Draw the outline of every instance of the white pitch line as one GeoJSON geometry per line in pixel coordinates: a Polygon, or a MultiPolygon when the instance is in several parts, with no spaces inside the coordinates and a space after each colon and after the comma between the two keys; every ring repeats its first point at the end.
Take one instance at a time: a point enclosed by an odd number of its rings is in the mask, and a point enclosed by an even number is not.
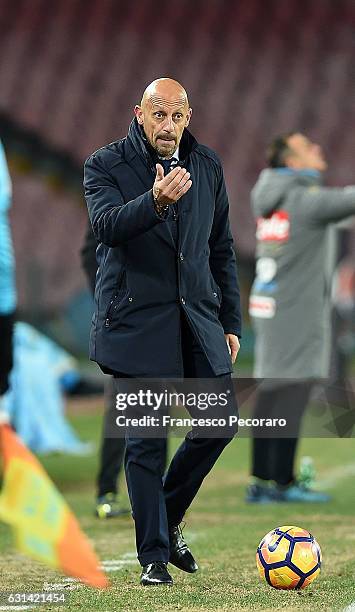
{"type": "MultiPolygon", "coordinates": [[[[138,564],[137,556],[135,551],[129,551],[123,554],[121,558],[115,559],[107,559],[102,561],[100,568],[107,573],[121,570],[125,567],[129,565],[133,566],[138,564]]],[[[199,535],[193,532],[189,532],[188,537],[189,542],[195,541],[199,535]]]]}
{"type": "Polygon", "coordinates": [[[122,558],[126,559],[127,558],[135,558],[136,560],[137,556],[137,553],[134,551],[130,551],[132,552],[127,552],[122,555],[122,558]]]}
{"type": "Polygon", "coordinates": [[[108,567],[112,565],[114,565],[121,564],[122,560],[120,559],[116,559],[118,560],[106,560],[102,561],[101,566],[102,567],[108,567]]]}
{"type": "Polygon", "coordinates": [[[317,480],[315,488],[324,490],[333,488],[342,480],[348,477],[355,476],[355,463],[350,463],[339,466],[333,468],[329,470],[326,477],[322,479],[317,480]]]}
{"type": "MultiPolygon", "coordinates": [[[[125,566],[132,565],[138,565],[138,562],[135,551],[127,551],[118,559],[109,559],[101,561],[100,569],[107,573],[122,570],[125,566]]],[[[45,582],[43,586],[43,591],[64,590],[69,591],[81,588],[82,585],[78,579],[70,577],[63,577],[60,582],[53,583],[49,582],[45,582]]],[[[0,606],[0,612],[29,610],[38,607],[32,605],[30,606],[0,606]]],[[[188,536],[189,541],[194,541],[198,538],[198,534],[191,532],[188,536]]]]}
{"type": "MultiPolygon", "coordinates": [[[[139,565],[135,551],[127,551],[118,559],[109,559],[101,561],[100,569],[107,573],[122,570],[125,566],[132,565],[139,565]]],[[[81,588],[82,585],[78,579],[71,577],[63,577],[60,582],[53,583],[49,582],[45,582],[43,586],[43,591],[54,591],[58,590],[63,591],[69,591],[81,588]]],[[[7,612],[14,611],[18,612],[37,608],[39,606],[33,605],[29,606],[25,605],[23,606],[0,606],[0,612],[7,612]]],[[[199,536],[193,532],[188,535],[189,541],[194,541],[199,536]]]]}
{"type": "Polygon", "coordinates": [[[111,561],[107,563],[107,562],[103,561],[101,567],[102,570],[107,573],[110,572],[121,570],[126,566],[129,565],[137,565],[139,561],[132,559],[121,559],[114,563],[111,561]]]}
{"type": "Polygon", "coordinates": [[[75,590],[81,587],[81,583],[77,579],[73,578],[64,578],[58,583],[52,583],[48,582],[44,583],[43,590],[44,592],[61,590],[62,591],[70,591],[75,590]]]}
{"type": "Polygon", "coordinates": [[[0,611],[20,611],[33,609],[37,606],[32,606],[32,605],[30,606],[0,606],[0,611]]]}
{"type": "Polygon", "coordinates": [[[103,560],[100,567],[103,571],[107,573],[122,570],[125,566],[130,565],[137,565],[138,563],[135,551],[128,551],[122,555],[119,559],[111,559],[103,560]]]}

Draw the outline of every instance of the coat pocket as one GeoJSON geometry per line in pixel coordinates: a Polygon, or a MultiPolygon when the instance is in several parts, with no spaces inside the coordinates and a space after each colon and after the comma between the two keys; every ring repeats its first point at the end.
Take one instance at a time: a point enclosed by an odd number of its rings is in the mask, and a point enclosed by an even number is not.
{"type": "Polygon", "coordinates": [[[219,286],[214,279],[212,275],[211,276],[211,284],[213,297],[216,302],[217,302],[218,308],[220,307],[222,299],[222,294],[221,290],[219,286]]]}
{"type": "Polygon", "coordinates": [[[109,304],[106,311],[105,318],[105,327],[109,327],[113,319],[116,315],[118,310],[124,299],[127,293],[126,278],[126,274],[125,269],[120,276],[117,286],[115,290],[110,299],[109,304]]]}

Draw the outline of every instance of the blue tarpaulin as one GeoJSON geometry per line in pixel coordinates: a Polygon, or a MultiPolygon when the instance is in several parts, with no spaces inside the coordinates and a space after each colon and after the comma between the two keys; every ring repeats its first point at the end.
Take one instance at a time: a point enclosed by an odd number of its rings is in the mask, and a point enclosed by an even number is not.
{"type": "Polygon", "coordinates": [[[76,380],[79,376],[76,365],[75,359],[55,343],[26,323],[20,322],[15,324],[14,337],[14,365],[10,379],[10,389],[4,397],[4,408],[8,412],[12,424],[25,444],[34,451],[46,453],[53,452],[61,452],[77,454],[86,454],[92,450],[90,444],[81,442],[65,418],[63,390],[68,381],[76,380]]]}

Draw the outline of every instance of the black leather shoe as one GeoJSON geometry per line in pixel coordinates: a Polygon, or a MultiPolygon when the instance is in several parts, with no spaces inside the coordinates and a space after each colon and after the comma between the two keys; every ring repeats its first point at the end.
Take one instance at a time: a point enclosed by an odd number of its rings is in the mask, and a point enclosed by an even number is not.
{"type": "Polygon", "coordinates": [[[196,572],[198,570],[198,566],[193,557],[192,554],[185,541],[180,526],[175,526],[169,528],[170,552],[169,562],[185,572],[192,573],[196,572]]]}
{"type": "Polygon", "coordinates": [[[167,570],[167,563],[160,561],[156,561],[144,566],[143,567],[140,580],[140,584],[145,586],[150,585],[158,585],[162,584],[171,585],[173,584],[173,580],[171,576],[167,570]]]}

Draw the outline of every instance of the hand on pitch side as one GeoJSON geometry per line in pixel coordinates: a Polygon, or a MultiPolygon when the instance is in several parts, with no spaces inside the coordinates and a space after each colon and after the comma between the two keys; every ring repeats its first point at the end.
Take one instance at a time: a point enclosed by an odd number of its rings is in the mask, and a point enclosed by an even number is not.
{"type": "Polygon", "coordinates": [[[225,334],[225,337],[227,344],[231,357],[232,364],[234,364],[236,360],[240,347],[240,345],[239,340],[237,336],[233,334],[225,334]]]}

